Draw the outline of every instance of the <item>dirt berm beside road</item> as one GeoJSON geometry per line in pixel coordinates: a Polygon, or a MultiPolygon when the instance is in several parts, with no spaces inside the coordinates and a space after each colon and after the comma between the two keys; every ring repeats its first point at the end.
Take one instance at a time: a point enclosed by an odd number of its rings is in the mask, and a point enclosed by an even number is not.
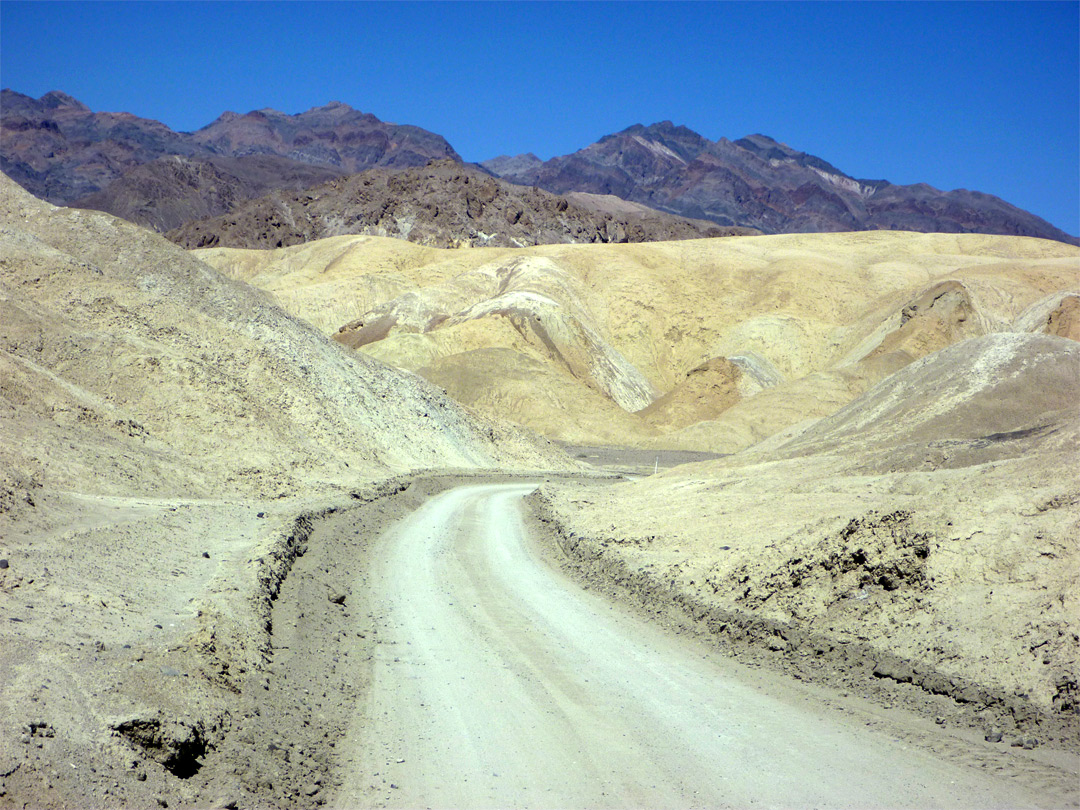
{"type": "Polygon", "coordinates": [[[458,484],[516,478],[483,472],[459,471],[388,479],[359,486],[351,494],[271,501],[237,499],[214,501],[89,497],[33,490],[33,504],[1,514],[0,617],[0,807],[316,807],[326,803],[347,764],[334,751],[367,685],[369,662],[379,641],[374,619],[364,607],[368,548],[391,523],[414,510],[433,494],[458,484]],[[49,514],[52,529],[41,526],[42,514],[49,514]]]}
{"type": "MultiPolygon", "coordinates": [[[[347,658],[357,650],[335,636],[351,605],[330,600],[346,593],[352,559],[329,564],[323,539],[337,515],[383,511],[408,484],[399,479],[358,487],[352,494],[268,501],[117,498],[34,491],[30,503],[0,516],[6,566],[0,574],[0,681],[0,807],[152,807],[296,804],[305,778],[321,781],[327,748],[321,735],[334,736],[333,722],[319,723],[318,741],[296,715],[298,690],[318,685],[326,692],[317,703],[304,694],[303,706],[324,708],[336,699],[334,717],[350,697],[350,679],[324,671],[325,662],[317,655],[287,673],[282,669],[290,654],[281,634],[295,630],[283,616],[306,615],[304,642],[347,658]],[[279,724],[268,739],[267,723],[279,724]]],[[[355,531],[349,538],[361,547],[366,538],[355,531]]]]}

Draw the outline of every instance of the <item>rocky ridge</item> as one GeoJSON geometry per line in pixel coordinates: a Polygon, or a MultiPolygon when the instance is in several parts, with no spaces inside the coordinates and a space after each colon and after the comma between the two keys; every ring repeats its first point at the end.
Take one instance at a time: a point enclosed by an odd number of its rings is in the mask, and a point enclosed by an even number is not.
{"type": "Polygon", "coordinates": [[[495,158],[482,165],[507,180],[563,194],[573,191],[609,194],[684,216],[758,229],[764,233],[893,230],[928,232],[989,233],[1039,237],[1078,244],[1077,238],[992,195],[966,190],[940,191],[926,184],[899,186],[883,180],[861,180],[852,177],[823,160],[759,134],[733,141],[723,138],[713,142],[687,128],[667,121],[647,126],[635,125],[573,153],[542,162],[533,155],[495,158]]]}
{"type": "Polygon", "coordinates": [[[709,222],[689,220],[640,207],[622,211],[594,195],[580,195],[572,199],[502,181],[474,168],[444,158],[421,167],[394,171],[375,169],[292,193],[281,191],[236,206],[228,213],[211,219],[190,222],[169,232],[167,237],[185,247],[281,248],[331,236],[358,234],[394,237],[433,247],[482,246],[518,247],[558,243],[622,243],[753,233],[747,229],[721,227],[709,222]]]}
{"type": "MultiPolygon", "coordinates": [[[[51,92],[37,100],[6,88],[0,98],[0,169],[33,194],[56,204],[70,204],[101,192],[130,170],[170,155],[204,160],[223,157],[278,156],[278,167],[287,167],[283,187],[292,187],[303,167],[323,167],[324,173],[350,174],[375,166],[403,167],[421,165],[434,158],[461,159],[444,138],[414,126],[390,124],[336,101],[292,116],[269,108],[242,114],[228,112],[194,133],[175,132],[162,123],[127,113],[92,112],[87,106],[63,93],[51,92]]],[[[247,179],[261,173],[263,183],[273,183],[273,175],[255,164],[210,162],[214,167],[247,179]]],[[[92,204],[105,204],[112,198],[135,209],[139,204],[124,203],[139,186],[141,175],[125,180],[126,193],[122,188],[104,197],[94,197],[92,204]]]]}

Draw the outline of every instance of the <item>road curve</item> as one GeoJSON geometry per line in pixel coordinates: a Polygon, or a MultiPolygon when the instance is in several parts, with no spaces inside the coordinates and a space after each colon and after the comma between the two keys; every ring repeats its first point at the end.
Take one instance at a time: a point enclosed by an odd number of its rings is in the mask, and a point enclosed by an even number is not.
{"type": "Polygon", "coordinates": [[[1036,807],[1030,796],[982,772],[949,763],[807,703],[763,692],[746,673],[721,657],[707,654],[615,609],[597,595],[584,591],[537,559],[527,543],[519,509],[528,485],[481,485],[450,490],[432,499],[380,539],[370,576],[371,606],[381,625],[371,687],[338,751],[354,760],[334,803],[341,806],[437,807],[1036,807]]]}

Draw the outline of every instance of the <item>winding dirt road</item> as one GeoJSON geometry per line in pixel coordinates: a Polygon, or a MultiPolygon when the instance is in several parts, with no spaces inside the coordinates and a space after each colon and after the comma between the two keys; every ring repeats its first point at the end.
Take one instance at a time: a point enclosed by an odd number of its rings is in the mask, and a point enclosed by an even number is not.
{"type": "Polygon", "coordinates": [[[520,498],[533,488],[526,485],[480,485],[453,489],[432,499],[380,539],[370,580],[372,609],[379,618],[379,643],[369,693],[338,750],[354,761],[335,802],[341,806],[444,807],[1037,807],[1038,801],[1001,777],[950,763],[846,717],[754,682],[754,673],[630,616],[546,566],[528,544],[520,513],[520,498]]]}

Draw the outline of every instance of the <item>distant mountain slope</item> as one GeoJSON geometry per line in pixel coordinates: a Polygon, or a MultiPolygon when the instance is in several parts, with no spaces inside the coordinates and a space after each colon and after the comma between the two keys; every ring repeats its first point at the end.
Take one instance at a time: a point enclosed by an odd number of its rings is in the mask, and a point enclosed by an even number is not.
{"type": "Polygon", "coordinates": [[[174,131],[160,122],[124,113],[93,112],[87,106],[65,94],[53,91],[36,100],[5,88],[0,94],[0,170],[33,194],[55,204],[64,204],[101,190],[127,170],[165,155],[193,155],[208,152],[188,136],[174,131]]]}
{"type": "Polygon", "coordinates": [[[215,156],[203,158],[169,155],[130,169],[104,189],[72,203],[74,207],[104,211],[160,232],[168,231],[190,221],[217,216],[233,209],[236,205],[278,189],[299,190],[343,175],[333,167],[312,165],[276,155],[250,155],[241,157],[215,156]]]}
{"type": "Polygon", "coordinates": [[[722,236],[753,231],[683,218],[596,195],[576,195],[573,200],[533,188],[524,188],[492,177],[478,169],[445,158],[422,167],[397,170],[375,169],[296,192],[279,191],[239,205],[219,217],[188,223],[168,233],[168,237],[184,247],[274,248],[300,244],[324,237],[351,234],[391,236],[434,247],[473,246],[516,247],[556,243],[619,243],[722,236]]]}
{"type": "Polygon", "coordinates": [[[667,121],[649,126],[635,125],[571,154],[542,162],[533,155],[494,158],[482,165],[507,180],[560,193],[579,191],[614,195],[665,211],[724,224],[751,227],[770,233],[849,231],[877,229],[1035,236],[1078,245],[1078,240],[1051,224],[992,195],[964,190],[943,192],[924,184],[900,186],[881,180],[856,180],[820,158],[793,149],[764,135],[753,135],[733,142],[723,138],[714,143],[687,128],[667,121]]]}
{"type": "Polygon", "coordinates": [[[423,165],[433,158],[448,158],[460,162],[461,158],[443,137],[415,126],[391,124],[339,102],[332,102],[296,115],[290,115],[271,109],[253,111],[243,115],[227,112],[210,124],[192,134],[194,141],[213,153],[237,156],[260,154],[282,155],[304,163],[333,166],[351,174],[375,166],[405,167],[423,165]]]}
{"type": "Polygon", "coordinates": [[[376,166],[420,166],[433,158],[461,159],[443,137],[414,126],[390,124],[336,101],[293,116],[267,108],[242,115],[228,112],[195,133],[178,133],[160,122],[124,113],[92,112],[85,104],[55,90],[37,100],[5,88],[0,95],[0,169],[33,194],[56,204],[67,204],[101,191],[129,170],[168,155],[193,157],[275,155],[303,166],[323,166],[343,175],[376,166]]]}

